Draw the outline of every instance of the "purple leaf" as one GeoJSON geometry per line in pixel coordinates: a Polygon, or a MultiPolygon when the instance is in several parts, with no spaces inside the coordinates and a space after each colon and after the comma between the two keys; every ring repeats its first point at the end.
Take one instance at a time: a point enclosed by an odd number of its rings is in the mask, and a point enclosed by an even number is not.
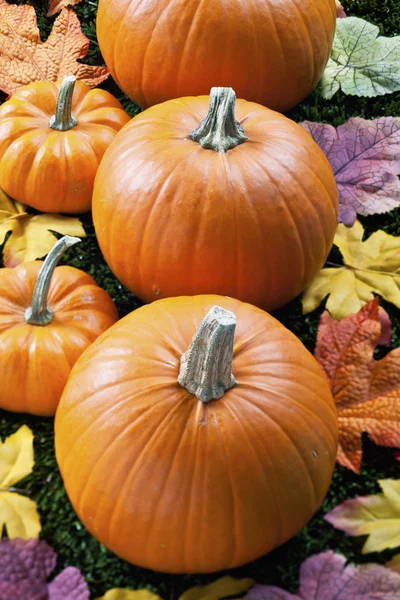
{"type": "Polygon", "coordinates": [[[0,600],[16,600],[20,599],[27,600],[48,600],[47,586],[45,583],[36,581],[25,580],[25,581],[17,583],[12,582],[0,581],[0,600]]]}
{"type": "Polygon", "coordinates": [[[328,551],[311,557],[302,564],[300,571],[300,585],[297,594],[293,595],[273,586],[256,586],[250,590],[244,600],[400,600],[400,575],[380,565],[370,564],[354,567],[346,564],[346,558],[332,551],[328,551]]]}
{"type": "Polygon", "coordinates": [[[400,205],[400,143],[400,118],[386,117],[370,120],[355,117],[350,119],[344,124],[336,128],[330,125],[305,121],[301,124],[312,136],[324,152],[332,166],[339,192],[339,221],[350,227],[354,224],[357,214],[364,216],[391,211],[400,205]]]}
{"type": "Polygon", "coordinates": [[[85,579],[77,568],[73,567],[68,567],[55,577],[55,579],[48,585],[48,600],[89,600],[89,591],[85,579]]]}
{"type": "Polygon", "coordinates": [[[40,581],[44,582],[53,570],[56,564],[56,554],[52,548],[43,540],[33,539],[24,540],[19,538],[9,539],[5,538],[0,541],[0,580],[3,582],[9,582],[18,583],[27,579],[40,581]]]}

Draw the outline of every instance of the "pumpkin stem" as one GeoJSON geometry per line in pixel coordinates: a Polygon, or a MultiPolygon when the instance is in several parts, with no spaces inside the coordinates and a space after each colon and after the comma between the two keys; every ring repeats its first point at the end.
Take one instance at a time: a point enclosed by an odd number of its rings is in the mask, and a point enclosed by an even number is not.
{"type": "Polygon", "coordinates": [[[237,385],[232,373],[233,343],[236,324],[236,316],[232,312],[215,305],[204,318],[193,338],[189,348],[180,358],[180,370],[177,382],[189,392],[195,395],[201,402],[206,403],[211,400],[221,398],[227,390],[237,385]]]}
{"type": "Polygon", "coordinates": [[[191,139],[198,142],[203,148],[210,149],[220,153],[224,153],[229,150],[245,142],[247,138],[241,125],[235,119],[235,106],[236,96],[234,90],[228,87],[212,87],[210,94],[210,101],[208,113],[205,119],[201,121],[200,126],[188,135],[191,139]]]}
{"type": "Polygon", "coordinates": [[[66,131],[75,127],[78,123],[77,119],[72,114],[72,99],[76,80],[76,76],[65,76],[62,82],[57,102],[55,115],[50,118],[49,124],[50,128],[60,131],[66,131]]]}
{"type": "Polygon", "coordinates": [[[47,298],[51,280],[54,270],[58,263],[62,255],[68,248],[82,240],[79,238],[66,235],[59,240],[57,242],[50,251],[45,260],[39,272],[33,294],[31,307],[28,307],[25,312],[25,322],[29,324],[41,326],[49,324],[53,318],[53,314],[47,305],[47,298]]]}

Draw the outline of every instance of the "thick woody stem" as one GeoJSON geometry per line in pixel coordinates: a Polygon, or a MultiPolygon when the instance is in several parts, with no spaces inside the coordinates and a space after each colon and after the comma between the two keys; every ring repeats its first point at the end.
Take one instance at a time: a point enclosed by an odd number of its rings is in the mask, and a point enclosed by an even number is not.
{"type": "Polygon", "coordinates": [[[72,99],[76,80],[76,76],[66,76],[63,80],[60,89],[56,107],[56,113],[51,118],[49,122],[50,128],[60,131],[66,131],[75,127],[78,123],[77,119],[72,114],[72,99]]]}
{"type": "Polygon", "coordinates": [[[237,385],[232,373],[233,343],[236,324],[236,316],[232,312],[215,305],[204,318],[193,338],[190,347],[181,357],[180,368],[178,383],[204,403],[221,398],[227,390],[237,385]]]}
{"type": "Polygon", "coordinates": [[[200,123],[199,127],[189,134],[190,139],[198,142],[202,147],[213,150],[220,153],[224,153],[228,150],[234,148],[248,139],[245,134],[243,129],[239,122],[235,120],[235,105],[236,95],[232,88],[216,87],[212,87],[210,94],[210,101],[208,114],[204,120],[200,123]]]}
{"type": "Polygon", "coordinates": [[[68,248],[81,241],[81,239],[67,235],[60,239],[53,247],[47,256],[39,272],[33,294],[31,307],[28,307],[25,312],[25,322],[29,324],[41,326],[49,324],[53,318],[53,314],[47,305],[48,293],[53,273],[62,255],[68,248]]]}

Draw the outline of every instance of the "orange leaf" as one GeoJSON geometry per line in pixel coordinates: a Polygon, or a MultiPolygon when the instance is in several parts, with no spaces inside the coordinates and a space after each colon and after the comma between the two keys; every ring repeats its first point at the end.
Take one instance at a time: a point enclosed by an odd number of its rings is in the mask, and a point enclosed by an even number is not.
{"type": "Polygon", "coordinates": [[[362,457],[361,435],[365,431],[377,445],[400,447],[400,348],[393,350],[380,361],[374,360],[373,353],[381,335],[381,328],[378,301],[377,297],[367,304],[357,313],[344,318],[340,322],[333,319],[327,311],[323,313],[319,324],[315,356],[328,378],[338,411],[339,429],[339,446],[337,461],[358,474],[362,457]]]}
{"type": "Polygon", "coordinates": [[[49,0],[49,6],[47,14],[48,17],[50,17],[61,11],[64,8],[69,5],[74,5],[78,4],[81,0],[49,0]]]}
{"type": "Polygon", "coordinates": [[[36,19],[36,14],[33,8],[27,5],[9,5],[4,0],[0,0],[0,89],[8,94],[12,94],[20,87],[35,81],[55,81],[67,75],[74,75],[90,87],[96,86],[108,77],[107,67],[103,66],[91,66],[76,62],[86,56],[90,43],[87,37],[82,33],[79,20],[75,13],[70,9],[64,8],[54,23],[52,31],[45,43],[41,41],[36,19]]]}

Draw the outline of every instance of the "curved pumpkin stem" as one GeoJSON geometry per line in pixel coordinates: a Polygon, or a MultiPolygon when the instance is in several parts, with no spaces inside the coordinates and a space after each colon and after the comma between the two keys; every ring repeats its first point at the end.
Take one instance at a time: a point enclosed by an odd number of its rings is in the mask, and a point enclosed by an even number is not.
{"type": "Polygon", "coordinates": [[[189,348],[181,357],[180,370],[177,382],[189,392],[195,395],[201,402],[206,403],[211,400],[221,398],[227,390],[238,384],[232,374],[233,344],[236,322],[236,316],[232,312],[215,305],[204,318],[193,338],[189,348]]]}
{"type": "Polygon", "coordinates": [[[66,131],[75,127],[78,123],[77,119],[72,114],[72,99],[76,80],[76,76],[66,76],[63,80],[60,89],[56,107],[56,113],[51,118],[49,122],[50,128],[60,131],[66,131]]]}
{"type": "Polygon", "coordinates": [[[210,94],[210,101],[208,114],[204,120],[200,123],[199,127],[189,134],[190,139],[198,142],[202,147],[223,153],[245,142],[247,138],[241,125],[235,119],[235,106],[236,96],[234,90],[228,87],[212,87],[210,94]]]}
{"type": "Polygon", "coordinates": [[[66,235],[55,244],[47,256],[39,272],[33,294],[31,307],[27,308],[25,312],[25,322],[32,325],[43,326],[49,324],[53,318],[53,312],[48,308],[47,303],[48,293],[53,273],[62,255],[68,248],[82,240],[79,238],[66,235]]]}

